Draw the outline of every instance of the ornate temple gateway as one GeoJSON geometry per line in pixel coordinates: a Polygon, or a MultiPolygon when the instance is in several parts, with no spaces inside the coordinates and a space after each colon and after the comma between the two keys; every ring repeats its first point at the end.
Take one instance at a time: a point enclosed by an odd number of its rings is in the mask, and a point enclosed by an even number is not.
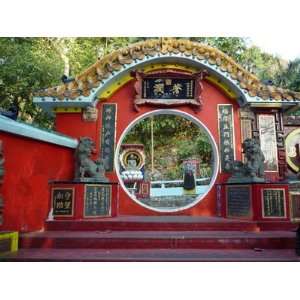
{"type": "MultiPolygon", "coordinates": [[[[152,242],[147,243],[143,235],[133,241],[126,237],[118,242],[129,248],[149,247],[168,248],[189,248],[176,240],[176,234],[185,230],[191,248],[239,248],[227,235],[226,245],[220,243],[221,236],[203,246],[201,238],[201,231],[240,231],[240,248],[293,248],[295,241],[291,231],[300,219],[300,180],[298,176],[300,168],[300,119],[299,115],[300,93],[264,84],[254,75],[244,69],[225,54],[214,48],[187,40],[155,39],[141,42],[113,52],[98,61],[84,72],[64,84],[39,91],[34,98],[34,103],[55,116],[55,131],[47,131],[0,115],[0,229],[24,232],[20,239],[22,248],[38,247],[69,248],[68,241],[64,241],[59,232],[123,230],[151,231],[172,231],[174,236],[169,246],[165,238],[160,240],[160,233],[153,233],[152,242]],[[190,124],[191,131],[205,137],[210,153],[206,161],[199,152],[177,162],[180,175],[175,178],[163,176],[159,170],[159,163],[155,154],[153,124],[165,118],[173,119],[179,124],[190,124]],[[145,139],[152,141],[151,147],[141,139],[133,143],[128,137],[140,124],[148,124],[151,128],[151,135],[145,139]],[[261,231],[266,231],[266,239],[254,235],[261,231]],[[25,232],[45,230],[36,235],[25,232]],[[199,236],[189,236],[191,231],[198,232],[199,236]],[[46,235],[54,231],[56,235],[46,235]]],[[[116,248],[117,242],[98,236],[89,245],[93,248],[116,248]]],[[[74,247],[82,248],[85,242],[75,238],[71,243],[74,247]]],[[[170,153],[177,150],[170,145],[170,153]]],[[[165,164],[169,157],[162,157],[165,164]]]]}

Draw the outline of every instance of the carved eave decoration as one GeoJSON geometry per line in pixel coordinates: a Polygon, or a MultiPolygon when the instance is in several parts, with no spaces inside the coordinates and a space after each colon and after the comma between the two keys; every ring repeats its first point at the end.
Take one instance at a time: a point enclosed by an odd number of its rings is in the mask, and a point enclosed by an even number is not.
{"type": "Polygon", "coordinates": [[[209,74],[205,70],[200,72],[191,74],[191,73],[169,69],[167,70],[161,70],[145,73],[137,71],[131,72],[132,77],[136,79],[134,84],[136,95],[134,101],[134,109],[139,112],[139,106],[144,105],[148,105],[160,107],[175,107],[185,105],[190,105],[196,112],[200,110],[202,106],[201,94],[203,90],[202,80],[209,74]],[[164,87],[167,83],[173,90],[173,94],[167,98],[162,95],[160,96],[150,95],[146,92],[152,92],[152,90],[146,86],[152,81],[155,82],[159,81],[158,85],[163,85],[164,87]],[[180,96],[176,98],[176,92],[180,96]],[[180,95],[184,95],[181,99],[180,95]]]}
{"type": "Polygon", "coordinates": [[[206,45],[188,40],[182,39],[163,38],[143,41],[115,51],[99,60],[93,65],[81,74],[75,77],[74,81],[50,88],[38,91],[35,95],[34,101],[43,107],[43,104],[52,103],[56,102],[53,107],[61,102],[71,102],[73,106],[84,107],[98,100],[99,89],[107,83],[114,75],[122,70],[127,69],[131,71],[138,68],[138,64],[155,57],[161,58],[166,57],[187,58],[202,63],[223,74],[224,79],[233,82],[246,96],[248,102],[257,103],[287,103],[292,104],[300,102],[300,92],[296,92],[272,86],[265,85],[254,75],[235,62],[234,60],[224,53],[217,49],[206,45]]]}

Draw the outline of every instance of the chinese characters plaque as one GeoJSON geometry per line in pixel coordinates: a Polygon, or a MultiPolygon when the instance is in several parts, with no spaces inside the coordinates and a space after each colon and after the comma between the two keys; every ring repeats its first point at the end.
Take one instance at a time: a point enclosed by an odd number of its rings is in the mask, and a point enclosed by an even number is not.
{"type": "Polygon", "coordinates": [[[263,189],[263,217],[285,217],[285,190],[283,189],[263,189]]]}
{"type": "Polygon", "coordinates": [[[230,172],[231,170],[232,164],[235,158],[234,151],[234,144],[235,142],[233,136],[234,136],[233,127],[233,110],[232,105],[218,105],[218,116],[219,126],[220,144],[221,172],[230,172]]]}
{"type": "Polygon", "coordinates": [[[147,105],[163,107],[173,107],[185,105],[192,106],[195,111],[196,112],[201,109],[202,103],[201,95],[203,90],[202,80],[209,74],[204,70],[198,73],[192,73],[169,69],[162,71],[161,70],[145,73],[134,71],[131,74],[136,80],[134,85],[136,93],[134,101],[134,110],[139,111],[139,105],[147,105]]]}
{"type": "Polygon", "coordinates": [[[52,191],[53,214],[55,216],[73,216],[74,193],[74,188],[53,188],[52,191]]]}
{"type": "Polygon", "coordinates": [[[275,117],[274,115],[260,114],[258,118],[259,122],[259,129],[260,143],[261,149],[265,157],[265,171],[270,171],[277,172],[278,170],[277,144],[276,138],[275,117]]]}
{"type": "Polygon", "coordinates": [[[196,96],[194,96],[195,79],[165,78],[145,78],[143,81],[143,91],[142,91],[144,99],[192,99],[196,96]]]}
{"type": "Polygon", "coordinates": [[[106,171],[113,171],[114,167],[114,159],[115,137],[115,133],[116,111],[116,104],[103,104],[102,117],[102,122],[101,143],[100,147],[101,151],[101,157],[106,163],[106,171]]]}
{"type": "Polygon", "coordinates": [[[85,191],[84,212],[84,216],[87,217],[91,217],[110,216],[111,214],[111,185],[102,185],[96,184],[94,185],[85,185],[85,191]]]}
{"type": "Polygon", "coordinates": [[[235,186],[228,186],[227,189],[227,215],[230,217],[250,217],[251,215],[251,195],[250,186],[246,185],[239,185],[235,186]]]}

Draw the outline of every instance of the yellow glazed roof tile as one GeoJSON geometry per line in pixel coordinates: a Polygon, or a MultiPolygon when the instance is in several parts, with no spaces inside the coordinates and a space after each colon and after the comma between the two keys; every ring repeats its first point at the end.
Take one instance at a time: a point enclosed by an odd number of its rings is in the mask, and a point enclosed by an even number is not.
{"type": "Polygon", "coordinates": [[[35,96],[40,97],[54,97],[60,100],[67,98],[74,100],[82,95],[88,97],[92,89],[98,87],[102,81],[110,76],[113,72],[118,71],[126,64],[130,64],[135,61],[142,60],[146,56],[151,56],[170,53],[179,54],[181,53],[186,56],[193,56],[200,60],[207,60],[209,64],[218,66],[223,72],[227,72],[231,78],[237,81],[241,88],[245,90],[253,97],[257,96],[265,100],[270,99],[278,101],[300,101],[300,93],[276,87],[264,85],[255,75],[246,70],[227,55],[221,51],[217,49],[204,44],[183,39],[174,39],[156,39],[148,40],[136,43],[124,48],[115,51],[107,55],[76,77],[74,81],[60,85],[56,87],[47,88],[36,93],[35,96]]]}

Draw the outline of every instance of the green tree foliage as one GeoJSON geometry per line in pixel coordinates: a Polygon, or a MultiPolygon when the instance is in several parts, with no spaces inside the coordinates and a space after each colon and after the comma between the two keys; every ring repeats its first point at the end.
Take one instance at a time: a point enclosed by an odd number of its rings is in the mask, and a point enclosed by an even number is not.
{"type": "Polygon", "coordinates": [[[270,54],[263,52],[256,46],[253,46],[248,48],[242,53],[241,58],[241,64],[249,71],[256,75],[262,80],[274,80],[277,75],[279,74],[283,67],[284,62],[280,58],[270,54]]]}
{"type": "MultiPolygon", "coordinates": [[[[80,73],[105,55],[116,49],[126,46],[132,43],[147,39],[143,37],[124,37],[56,38],[48,37],[46,38],[0,38],[0,107],[5,109],[14,103],[19,105],[20,109],[19,118],[28,122],[33,122],[45,127],[49,127],[53,124],[52,119],[32,103],[33,91],[59,84],[63,74],[74,76],[80,73]]],[[[235,37],[189,37],[190,40],[201,42],[220,49],[246,68],[258,75],[260,79],[272,79],[277,85],[299,91],[299,60],[292,62],[288,65],[278,58],[262,51],[256,47],[248,47],[247,38],[235,37]]]]}
{"type": "Polygon", "coordinates": [[[296,91],[300,91],[300,58],[296,59],[296,60],[289,62],[288,66],[284,69],[276,76],[274,81],[276,85],[282,86],[284,88],[290,89],[296,91]]]}
{"type": "Polygon", "coordinates": [[[48,125],[51,121],[48,116],[32,103],[32,95],[34,91],[42,87],[49,85],[57,84],[62,64],[55,53],[49,45],[45,44],[41,39],[29,38],[0,38],[0,93],[1,107],[6,108],[13,104],[18,105],[20,109],[19,117],[24,120],[31,121],[34,119],[37,123],[48,125]]]}
{"type": "Polygon", "coordinates": [[[242,55],[246,50],[247,49],[246,44],[246,38],[236,37],[193,37],[189,39],[199,42],[203,43],[216,48],[222,51],[239,63],[243,63],[243,59],[242,55]]]}
{"type": "Polygon", "coordinates": [[[124,46],[130,43],[128,38],[49,38],[0,38],[0,108],[6,109],[13,104],[18,105],[20,109],[19,118],[30,123],[34,122],[43,127],[53,127],[53,119],[32,103],[32,99],[34,91],[56,85],[60,84],[62,75],[75,76],[97,61],[97,59],[113,50],[124,46]]]}
{"type": "MultiPolygon", "coordinates": [[[[170,115],[158,115],[144,119],[139,122],[128,132],[123,141],[123,144],[142,144],[145,146],[146,162],[146,169],[151,170],[151,122],[153,122],[154,161],[154,168],[160,172],[165,180],[170,180],[181,179],[183,172],[183,168],[182,164],[183,160],[194,158],[199,160],[202,167],[206,166],[208,172],[211,172],[212,147],[206,133],[192,122],[191,121],[180,116],[170,115]]],[[[202,176],[207,178],[207,174],[202,176]]]]}

